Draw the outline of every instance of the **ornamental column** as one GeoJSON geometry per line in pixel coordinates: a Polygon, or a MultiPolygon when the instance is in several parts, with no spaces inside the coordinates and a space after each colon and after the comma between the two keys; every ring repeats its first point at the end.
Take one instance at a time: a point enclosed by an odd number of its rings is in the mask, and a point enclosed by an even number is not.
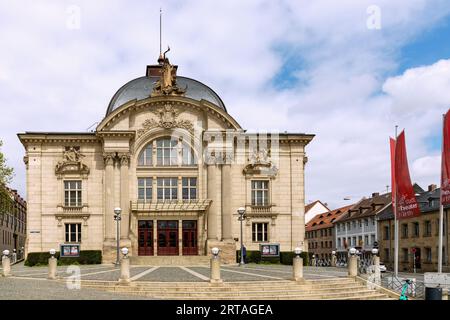
{"type": "Polygon", "coordinates": [[[232,240],[232,220],[231,197],[231,164],[227,163],[222,165],[222,215],[222,240],[232,240]]]}
{"type": "Polygon", "coordinates": [[[130,221],[130,214],[129,191],[129,166],[130,156],[127,152],[119,155],[120,163],[120,206],[122,210],[121,231],[121,239],[129,239],[130,221]]]}
{"type": "Polygon", "coordinates": [[[216,161],[215,157],[212,156],[207,163],[207,195],[208,199],[212,200],[211,204],[208,210],[207,225],[207,236],[208,240],[219,240],[218,220],[218,216],[220,211],[220,199],[221,201],[220,192],[221,188],[220,183],[220,171],[216,161]]]}
{"type": "Polygon", "coordinates": [[[114,157],[114,153],[104,153],[105,171],[104,187],[105,193],[105,201],[104,224],[105,240],[109,241],[113,241],[115,237],[114,222],[114,157]]]}

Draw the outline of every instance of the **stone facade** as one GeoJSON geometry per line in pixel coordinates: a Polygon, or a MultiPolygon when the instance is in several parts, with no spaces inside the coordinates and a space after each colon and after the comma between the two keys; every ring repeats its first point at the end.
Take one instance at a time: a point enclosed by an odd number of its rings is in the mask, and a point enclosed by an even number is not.
{"type": "MultiPolygon", "coordinates": [[[[421,211],[421,215],[417,217],[399,220],[398,227],[399,242],[398,259],[398,271],[406,271],[413,272],[415,267],[417,272],[436,272],[438,263],[439,219],[439,197],[440,189],[437,189],[435,185],[430,185],[427,191],[420,192],[417,197],[421,211]]],[[[390,269],[394,268],[395,241],[394,224],[394,216],[391,205],[378,216],[378,233],[380,256],[381,260],[390,269]]],[[[443,272],[450,272],[448,253],[450,229],[448,225],[448,207],[444,209],[443,263],[443,272]]]]}
{"type": "MultiPolygon", "coordinates": [[[[236,250],[239,246],[240,230],[237,208],[242,207],[246,209],[243,240],[248,250],[258,250],[260,243],[279,243],[281,251],[291,251],[297,246],[304,245],[304,170],[306,161],[305,146],[314,138],[311,134],[250,134],[245,132],[220,103],[210,97],[215,93],[203,84],[188,78],[180,79],[189,82],[186,93],[180,89],[170,89],[170,79],[164,82],[165,64],[147,67],[147,79],[160,74],[159,84],[135,96],[121,96],[129,93],[126,85],[115,94],[105,117],[93,133],[24,133],[18,135],[26,150],[28,205],[28,237],[25,252],[42,252],[65,243],[79,242],[82,250],[102,250],[104,262],[114,261],[116,249],[116,223],[114,219],[114,208],[121,207],[120,245],[130,247],[130,256],[167,254],[174,255],[206,255],[212,246],[219,246],[224,263],[235,262],[236,250]],[[189,191],[185,184],[189,177],[195,186],[189,191]],[[189,244],[191,251],[184,250],[189,244]]],[[[176,70],[170,68],[175,83],[176,70]]]]}
{"type": "Polygon", "coordinates": [[[16,191],[6,187],[0,186],[0,253],[4,250],[9,250],[11,254],[15,249],[18,257],[22,258],[22,249],[25,245],[27,217],[27,203],[16,191]]]}

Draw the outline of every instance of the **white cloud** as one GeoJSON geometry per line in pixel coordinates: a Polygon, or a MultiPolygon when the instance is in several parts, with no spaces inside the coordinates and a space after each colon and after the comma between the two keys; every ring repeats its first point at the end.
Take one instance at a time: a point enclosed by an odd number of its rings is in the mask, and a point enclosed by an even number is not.
{"type": "MultiPolygon", "coordinates": [[[[408,155],[411,163],[429,154],[425,139],[438,132],[440,117],[449,96],[445,86],[448,82],[448,60],[385,80],[384,74],[397,66],[398,50],[421,32],[432,27],[450,12],[450,7],[445,1],[405,0],[393,1],[381,0],[376,3],[381,9],[382,29],[377,32],[366,28],[366,8],[373,3],[365,0],[321,1],[237,1],[140,1],[57,1],[0,2],[0,40],[5,50],[0,50],[0,136],[5,142],[3,150],[18,173],[14,183],[24,194],[25,182],[22,147],[15,134],[22,131],[82,131],[103,117],[110,99],[116,90],[127,81],[144,74],[146,65],[155,62],[159,49],[158,22],[160,6],[164,11],[164,47],[169,43],[171,62],[179,64],[179,73],[199,80],[209,85],[221,95],[229,112],[246,129],[275,129],[318,134],[307,149],[310,161],[307,166],[306,188],[307,200],[319,198],[333,207],[342,204],[341,199],[346,195],[360,196],[383,190],[389,182],[388,136],[393,134],[394,124],[407,128],[408,155]],[[299,62],[300,70],[293,70],[293,75],[301,75],[300,83],[284,90],[276,89],[272,80],[286,61],[299,62]],[[81,10],[81,30],[71,30],[66,27],[68,5],[78,5],[81,10]],[[412,111],[405,114],[397,111],[407,108],[412,111]]],[[[420,177],[422,183],[436,182],[437,174],[413,166],[411,174],[413,179],[420,177]]]]}

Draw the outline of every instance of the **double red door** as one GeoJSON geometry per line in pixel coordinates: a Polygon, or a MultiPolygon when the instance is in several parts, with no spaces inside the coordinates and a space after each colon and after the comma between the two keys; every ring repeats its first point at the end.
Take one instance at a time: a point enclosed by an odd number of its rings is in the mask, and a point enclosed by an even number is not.
{"type": "Polygon", "coordinates": [[[138,223],[138,255],[141,256],[147,256],[152,255],[154,254],[153,247],[153,221],[151,220],[139,220],[138,223]]]}
{"type": "Polygon", "coordinates": [[[183,220],[182,227],[182,240],[183,246],[182,251],[183,255],[197,255],[198,253],[197,240],[197,221],[193,220],[183,220]]]}
{"type": "Polygon", "coordinates": [[[158,246],[157,255],[179,255],[178,248],[178,220],[157,220],[157,240],[158,246]]]}

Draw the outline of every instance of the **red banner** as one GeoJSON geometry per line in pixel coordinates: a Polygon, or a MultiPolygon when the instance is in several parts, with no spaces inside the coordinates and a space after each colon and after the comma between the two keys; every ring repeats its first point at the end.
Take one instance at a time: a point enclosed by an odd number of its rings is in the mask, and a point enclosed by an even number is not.
{"type": "Polygon", "coordinates": [[[444,117],[443,132],[442,155],[441,166],[442,164],[441,173],[441,204],[445,206],[450,204],[450,179],[449,175],[450,171],[450,115],[449,117],[450,110],[444,117]]]}
{"type": "Polygon", "coordinates": [[[391,166],[391,193],[392,205],[396,204],[395,203],[396,186],[395,181],[395,147],[396,143],[395,139],[391,138],[390,139],[390,146],[391,166]]]}
{"type": "Polygon", "coordinates": [[[397,191],[396,198],[396,205],[397,209],[396,212],[398,220],[408,218],[415,217],[420,215],[420,211],[411,182],[408,166],[406,150],[405,137],[404,131],[402,131],[397,139],[395,149],[395,182],[397,191]]]}

